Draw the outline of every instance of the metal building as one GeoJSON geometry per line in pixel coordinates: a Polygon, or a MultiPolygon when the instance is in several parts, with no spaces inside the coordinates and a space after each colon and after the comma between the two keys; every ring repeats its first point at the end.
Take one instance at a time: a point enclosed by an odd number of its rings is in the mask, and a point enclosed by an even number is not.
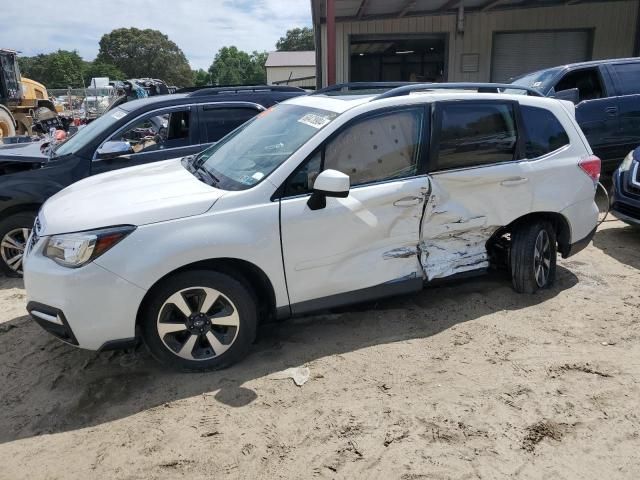
{"type": "Polygon", "coordinates": [[[269,53],[265,66],[268,84],[277,85],[290,85],[305,88],[316,88],[316,68],[315,53],[312,51],[275,51],[269,53]]]}
{"type": "Polygon", "coordinates": [[[315,0],[311,0],[316,46],[318,86],[349,81],[504,81],[514,76],[549,66],[595,59],[638,56],[640,47],[640,0],[315,0]]]}

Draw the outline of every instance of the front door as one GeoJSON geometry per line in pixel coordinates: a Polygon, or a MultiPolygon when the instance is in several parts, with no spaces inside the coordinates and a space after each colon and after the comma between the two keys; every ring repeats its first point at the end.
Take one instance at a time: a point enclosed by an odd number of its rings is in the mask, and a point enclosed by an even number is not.
{"type": "Polygon", "coordinates": [[[133,149],[131,154],[111,159],[103,159],[95,158],[92,164],[92,175],[116,169],[195,154],[202,150],[196,119],[195,110],[190,107],[172,107],[141,116],[131,122],[109,137],[107,141],[124,141],[129,143],[133,149]]]}
{"type": "Polygon", "coordinates": [[[281,229],[283,256],[289,297],[293,313],[297,313],[422,288],[422,275],[419,258],[420,223],[430,188],[422,160],[425,149],[424,132],[428,132],[428,118],[422,105],[392,112],[369,115],[356,119],[334,135],[293,173],[287,182],[281,202],[281,229]],[[327,198],[326,208],[311,210],[307,204],[314,178],[324,169],[335,169],[350,176],[351,188],[348,198],[327,198]]]}

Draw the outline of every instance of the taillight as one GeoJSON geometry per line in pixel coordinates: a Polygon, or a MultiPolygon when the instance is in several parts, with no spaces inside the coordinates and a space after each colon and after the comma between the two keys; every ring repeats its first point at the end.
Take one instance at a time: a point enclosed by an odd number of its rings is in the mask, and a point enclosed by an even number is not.
{"type": "Polygon", "coordinates": [[[592,180],[596,185],[598,182],[600,177],[601,167],[601,162],[600,158],[594,155],[592,155],[583,159],[579,162],[579,166],[592,180]]]}

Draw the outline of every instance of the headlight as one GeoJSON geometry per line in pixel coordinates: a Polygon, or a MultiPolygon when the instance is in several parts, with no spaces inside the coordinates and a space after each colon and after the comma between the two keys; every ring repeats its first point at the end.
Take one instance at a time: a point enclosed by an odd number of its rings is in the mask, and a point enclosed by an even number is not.
{"type": "Polygon", "coordinates": [[[621,172],[622,171],[625,172],[629,170],[634,159],[634,151],[631,151],[625,158],[621,164],[619,168],[621,172]]]}
{"type": "Polygon", "coordinates": [[[57,263],[63,266],[71,268],[78,268],[93,260],[104,253],[123,239],[133,231],[137,227],[131,226],[121,226],[104,229],[75,233],[56,235],[51,236],[48,240],[43,252],[45,256],[52,259],[57,263]]]}

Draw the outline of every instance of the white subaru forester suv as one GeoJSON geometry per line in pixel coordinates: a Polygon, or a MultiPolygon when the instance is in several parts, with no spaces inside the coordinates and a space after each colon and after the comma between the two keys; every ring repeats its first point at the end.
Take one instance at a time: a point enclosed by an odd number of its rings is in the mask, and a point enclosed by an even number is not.
{"type": "Polygon", "coordinates": [[[208,369],[226,367],[244,356],[253,342],[259,322],[421,289],[426,282],[503,265],[510,269],[514,290],[530,294],[553,283],[558,251],[565,258],[585,247],[594,235],[598,214],[594,198],[600,167],[574,117],[571,103],[536,96],[533,91],[507,93],[493,84],[405,85],[376,95],[331,89],[285,102],[257,116],[197,156],[129,168],[91,177],[68,187],[46,202],[38,216],[25,260],[24,275],[30,314],[43,328],[69,344],[94,350],[129,346],[140,336],[156,359],[182,369],[208,369]]]}

